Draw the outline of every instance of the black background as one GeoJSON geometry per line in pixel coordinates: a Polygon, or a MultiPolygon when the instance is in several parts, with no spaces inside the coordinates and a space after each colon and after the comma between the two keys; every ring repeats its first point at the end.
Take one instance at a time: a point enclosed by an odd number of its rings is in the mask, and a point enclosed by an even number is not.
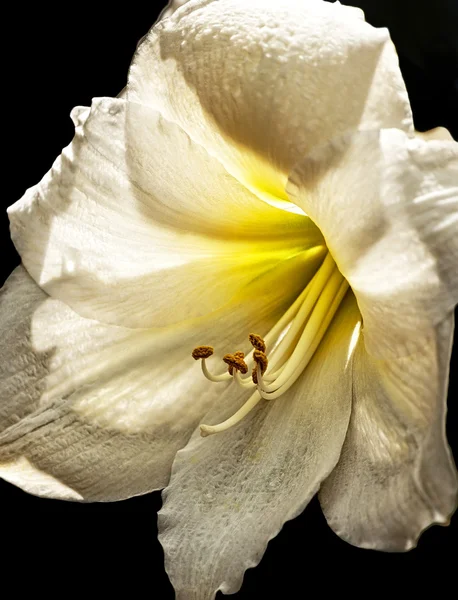
{"type": "MultiPolygon", "coordinates": [[[[114,4],[102,3],[80,6],[66,4],[52,10],[42,3],[9,5],[9,17],[3,19],[4,108],[2,113],[3,181],[7,189],[0,195],[3,209],[21,197],[25,189],[35,184],[47,171],[63,146],[70,142],[73,129],[68,115],[73,105],[89,105],[93,96],[115,96],[125,85],[128,66],[137,43],[157,17],[159,9],[148,3],[126,3],[120,12],[114,4]]],[[[36,498],[0,481],[0,554],[4,551],[2,585],[14,584],[17,593],[32,587],[34,593],[50,597],[89,596],[172,599],[174,594],[163,569],[163,554],[156,537],[156,512],[161,505],[160,492],[114,504],[76,504],[36,498]]],[[[232,598],[307,598],[314,594],[370,597],[377,594],[428,593],[430,583],[436,597],[453,595],[458,539],[456,516],[449,528],[433,527],[424,533],[417,548],[406,554],[387,554],[353,548],[336,537],[327,526],[315,499],[299,518],[286,524],[279,536],[271,542],[259,567],[247,571],[242,591],[232,598]]],[[[440,125],[449,127],[458,140],[458,131],[453,124],[453,110],[458,111],[458,0],[354,0],[366,10],[366,17],[375,26],[389,26],[395,42],[412,104],[417,128],[423,130],[440,125]]],[[[452,362],[447,433],[454,453],[458,457],[458,407],[456,397],[457,359],[456,350],[452,362]]],[[[3,244],[1,267],[2,282],[19,261],[9,240],[7,217],[2,210],[0,239],[3,244]]]]}

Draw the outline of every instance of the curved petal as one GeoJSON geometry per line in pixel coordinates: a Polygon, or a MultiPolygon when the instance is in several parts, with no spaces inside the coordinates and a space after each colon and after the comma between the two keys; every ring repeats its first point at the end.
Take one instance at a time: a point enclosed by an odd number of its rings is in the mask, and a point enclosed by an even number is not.
{"type": "MultiPolygon", "coordinates": [[[[211,600],[218,590],[231,594],[240,588],[245,570],[258,564],[270,539],[277,535],[283,524],[300,513],[338,460],[349,420],[351,401],[351,342],[359,316],[353,297],[350,293],[339,310],[322,344],[299,381],[278,400],[260,403],[247,417],[230,430],[203,439],[196,432],[186,447],[178,453],[173,465],[170,483],[163,493],[164,503],[159,515],[159,538],[164,548],[166,569],[175,588],[177,600],[211,600]]],[[[233,398],[229,389],[205,418],[205,422],[219,422],[228,417],[246,398],[233,398]]]]}
{"type": "Polygon", "coordinates": [[[257,276],[322,238],[309,219],[286,213],[266,205],[245,189],[177,126],[167,122],[154,110],[118,99],[96,99],[91,110],[80,107],[72,114],[77,125],[75,138],[40,184],[28,190],[24,197],[9,209],[12,237],[27,270],[47,293],[67,303],[82,316],[129,327],[161,326],[204,315],[229,302],[235,294],[257,276]]]}
{"type": "Polygon", "coordinates": [[[320,492],[320,501],[329,524],[340,537],[357,546],[388,551],[404,551],[414,547],[422,531],[433,523],[446,524],[457,505],[458,483],[457,474],[445,436],[446,397],[450,356],[453,334],[453,315],[451,315],[427,338],[423,338],[421,350],[411,356],[386,361],[373,359],[366,353],[363,342],[356,348],[353,364],[353,407],[349,429],[338,465],[324,483],[320,492]]]}
{"type": "MultiPolygon", "coordinates": [[[[224,311],[216,311],[211,319],[203,319],[185,326],[158,330],[130,329],[106,325],[80,317],[60,301],[51,298],[41,291],[21,266],[14,272],[2,290],[0,301],[1,328],[0,363],[0,476],[34,494],[76,500],[117,500],[164,487],[168,481],[170,469],[176,451],[184,446],[201,417],[228,384],[211,384],[203,376],[199,366],[191,357],[193,347],[206,342],[214,343],[217,353],[222,355],[237,348],[250,346],[247,337],[251,325],[266,333],[286,308],[288,301],[268,276],[259,280],[250,295],[240,298],[224,311]]],[[[285,277],[291,276],[291,272],[283,271],[285,277]]]]}
{"type": "Polygon", "coordinates": [[[444,127],[437,127],[430,130],[423,132],[415,131],[415,135],[426,141],[436,140],[453,141],[453,138],[449,130],[444,127]]]}
{"type": "Polygon", "coordinates": [[[190,136],[223,162],[230,172],[267,202],[289,201],[284,190],[289,172],[298,159],[314,146],[349,130],[399,126],[413,132],[410,108],[394,48],[385,29],[376,29],[365,23],[360,10],[317,0],[250,0],[220,0],[216,2],[203,0],[189,3],[154,27],[139,47],[132,63],[128,86],[128,98],[155,108],[168,119],[180,124],[190,136]]]}
{"type": "Polygon", "coordinates": [[[401,130],[383,130],[379,132],[362,132],[336,139],[329,144],[313,151],[293,170],[288,191],[320,228],[336,263],[355,293],[364,321],[365,341],[368,351],[375,356],[385,357],[409,354],[416,349],[420,330],[428,331],[431,324],[439,323],[453,308],[458,300],[458,146],[454,141],[410,139],[401,130]]]}
{"type": "Polygon", "coordinates": [[[169,0],[167,5],[161,12],[158,18],[158,21],[162,19],[166,18],[170,16],[184,4],[190,0],[169,0]]]}

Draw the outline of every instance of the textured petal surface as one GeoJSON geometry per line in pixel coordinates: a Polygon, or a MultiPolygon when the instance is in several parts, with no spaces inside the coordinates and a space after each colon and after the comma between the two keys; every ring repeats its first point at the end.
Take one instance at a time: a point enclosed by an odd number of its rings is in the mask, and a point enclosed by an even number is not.
{"type": "Polygon", "coordinates": [[[314,146],[348,130],[393,127],[412,129],[410,109],[396,54],[386,30],[376,29],[365,23],[360,10],[317,0],[220,0],[216,1],[190,2],[153,28],[138,50],[131,67],[128,91],[128,98],[156,108],[167,118],[180,124],[190,135],[223,161],[229,171],[266,201],[288,200],[284,188],[290,170],[299,158],[314,146]]]}
{"type": "Polygon", "coordinates": [[[363,132],[338,138],[329,144],[314,150],[295,168],[288,189],[290,194],[318,225],[337,264],[354,291],[363,317],[366,347],[371,354],[381,357],[408,354],[414,350],[421,330],[428,331],[431,323],[438,323],[452,310],[458,299],[458,144],[452,141],[436,140],[427,141],[409,138],[402,131],[393,129],[376,132],[363,132]]]}
{"type": "Polygon", "coordinates": [[[92,109],[77,108],[72,116],[77,124],[75,138],[40,184],[28,190],[24,197],[9,209],[12,237],[28,271],[45,291],[68,304],[82,316],[129,327],[162,326],[206,314],[227,303],[252,280],[320,239],[320,234],[307,218],[281,211],[265,204],[247,190],[177,126],[167,122],[156,112],[147,107],[108,98],[94,101],[92,109]]]}
{"type": "Polygon", "coordinates": [[[217,311],[212,318],[171,330],[167,328],[158,331],[110,326],[80,317],[60,301],[48,297],[20,266],[3,287],[0,300],[1,329],[0,364],[0,476],[34,494],[75,500],[116,500],[163,487],[167,484],[171,465],[176,451],[184,446],[200,419],[228,384],[212,384],[203,377],[200,367],[191,357],[192,348],[203,343],[213,343],[221,356],[237,347],[249,347],[247,335],[252,325],[264,331],[276,321],[288,301],[268,277],[258,281],[251,296],[235,303],[225,311],[217,311]]]}
{"type": "MultiPolygon", "coordinates": [[[[278,400],[262,402],[234,428],[203,439],[196,432],[186,447],[178,453],[173,466],[170,484],[163,493],[164,505],[159,514],[160,539],[165,551],[166,568],[176,591],[177,600],[209,600],[214,598],[217,590],[231,594],[239,589],[245,570],[258,564],[270,539],[277,535],[283,524],[300,513],[338,460],[350,416],[351,394],[351,346],[358,329],[359,312],[350,293],[343,303],[317,353],[298,382],[278,400]]],[[[207,424],[222,421],[235,411],[246,398],[233,398],[233,389],[229,389],[204,419],[207,424]]]]}
{"type": "Polygon", "coordinates": [[[414,355],[391,360],[375,360],[367,354],[361,342],[356,349],[353,364],[353,405],[350,426],[339,463],[321,489],[320,498],[328,522],[337,534],[354,545],[369,548],[396,551],[408,550],[414,546],[423,530],[434,523],[447,523],[457,504],[458,483],[456,470],[445,437],[445,420],[448,374],[453,332],[453,316],[449,316],[430,337],[422,339],[422,349],[414,355]]]}

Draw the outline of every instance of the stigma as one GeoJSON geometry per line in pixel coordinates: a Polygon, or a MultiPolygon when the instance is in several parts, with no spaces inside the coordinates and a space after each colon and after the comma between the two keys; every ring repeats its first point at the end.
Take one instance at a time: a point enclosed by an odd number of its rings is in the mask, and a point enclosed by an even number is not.
{"type": "Polygon", "coordinates": [[[239,349],[231,354],[226,354],[222,359],[227,366],[227,371],[214,375],[209,370],[205,361],[214,354],[213,346],[199,346],[193,350],[192,355],[195,360],[201,360],[203,375],[213,383],[232,382],[252,394],[236,413],[221,423],[214,425],[200,424],[201,436],[223,432],[239,422],[262,400],[270,401],[278,399],[293,386],[304,371],[314,355],[349,287],[347,282],[338,269],[329,252],[319,269],[303,291],[275,325],[264,337],[251,332],[248,337],[252,349],[247,355],[239,349]]]}

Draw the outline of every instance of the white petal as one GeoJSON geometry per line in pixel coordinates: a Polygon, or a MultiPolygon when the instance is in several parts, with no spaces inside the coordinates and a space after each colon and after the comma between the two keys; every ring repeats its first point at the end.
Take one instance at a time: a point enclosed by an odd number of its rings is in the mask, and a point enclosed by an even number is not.
{"type": "Polygon", "coordinates": [[[354,291],[363,317],[366,347],[375,356],[384,357],[409,354],[418,341],[418,332],[440,322],[453,308],[458,299],[458,146],[454,141],[410,139],[401,130],[383,130],[379,132],[364,132],[338,138],[329,144],[314,150],[298,165],[292,174],[288,190],[295,200],[318,225],[337,264],[354,291]]]}
{"type": "Polygon", "coordinates": [[[201,417],[224,390],[227,384],[212,384],[204,378],[199,365],[191,357],[192,348],[203,343],[214,343],[218,355],[249,345],[247,338],[251,325],[265,333],[284,310],[288,301],[267,277],[258,282],[254,295],[215,314],[213,318],[178,328],[155,331],[108,326],[79,316],[61,302],[44,295],[21,266],[9,279],[1,293],[0,396],[0,476],[34,494],[76,500],[117,500],[163,487],[167,484],[171,465],[176,451],[184,446],[201,417]]]}
{"type": "Polygon", "coordinates": [[[414,547],[421,533],[433,523],[446,524],[457,505],[458,482],[456,470],[445,437],[445,421],[448,374],[453,331],[453,315],[450,315],[429,338],[423,338],[420,351],[411,356],[385,361],[372,359],[365,351],[362,342],[356,349],[353,364],[353,405],[350,426],[339,463],[321,489],[320,498],[328,522],[337,534],[347,541],[361,547],[393,551],[403,551],[414,547]]]}
{"type": "MultiPolygon", "coordinates": [[[[239,589],[245,570],[258,564],[270,539],[277,535],[283,524],[300,513],[338,460],[350,416],[351,394],[351,338],[360,317],[353,298],[350,294],[337,314],[325,339],[301,379],[280,400],[262,402],[234,428],[203,439],[196,432],[186,447],[178,453],[173,465],[170,484],[163,493],[164,503],[159,515],[159,537],[165,552],[166,569],[175,588],[177,600],[211,600],[218,590],[231,594],[239,589]]],[[[223,420],[242,404],[242,398],[234,400],[229,389],[203,420],[212,423],[223,420]]]]}
{"type": "Polygon", "coordinates": [[[267,201],[273,198],[287,200],[284,189],[289,171],[300,157],[315,145],[349,130],[397,126],[413,131],[409,104],[394,48],[385,29],[375,29],[361,19],[361,12],[341,5],[312,0],[249,0],[221,0],[213,2],[204,1],[189,3],[153,28],[138,50],[131,67],[128,89],[129,99],[153,106],[168,119],[180,124],[191,137],[221,159],[232,174],[267,201]]]}
{"type": "Polygon", "coordinates": [[[40,184],[28,190],[24,197],[9,209],[12,237],[28,271],[45,291],[68,304],[82,316],[129,327],[162,326],[206,314],[227,303],[254,278],[320,239],[320,234],[307,218],[283,212],[266,205],[244,188],[177,126],[166,122],[154,110],[117,99],[98,99],[90,110],[79,107],[72,114],[77,126],[75,138],[40,184]]]}
{"type": "Polygon", "coordinates": [[[453,138],[450,132],[446,128],[442,127],[436,127],[436,128],[423,132],[415,131],[415,135],[426,141],[437,140],[453,141],[453,138]]]}
{"type": "Polygon", "coordinates": [[[158,21],[162,19],[166,18],[170,16],[177,10],[182,6],[188,2],[190,0],[169,0],[168,4],[167,5],[162,11],[159,16],[158,21]]]}

